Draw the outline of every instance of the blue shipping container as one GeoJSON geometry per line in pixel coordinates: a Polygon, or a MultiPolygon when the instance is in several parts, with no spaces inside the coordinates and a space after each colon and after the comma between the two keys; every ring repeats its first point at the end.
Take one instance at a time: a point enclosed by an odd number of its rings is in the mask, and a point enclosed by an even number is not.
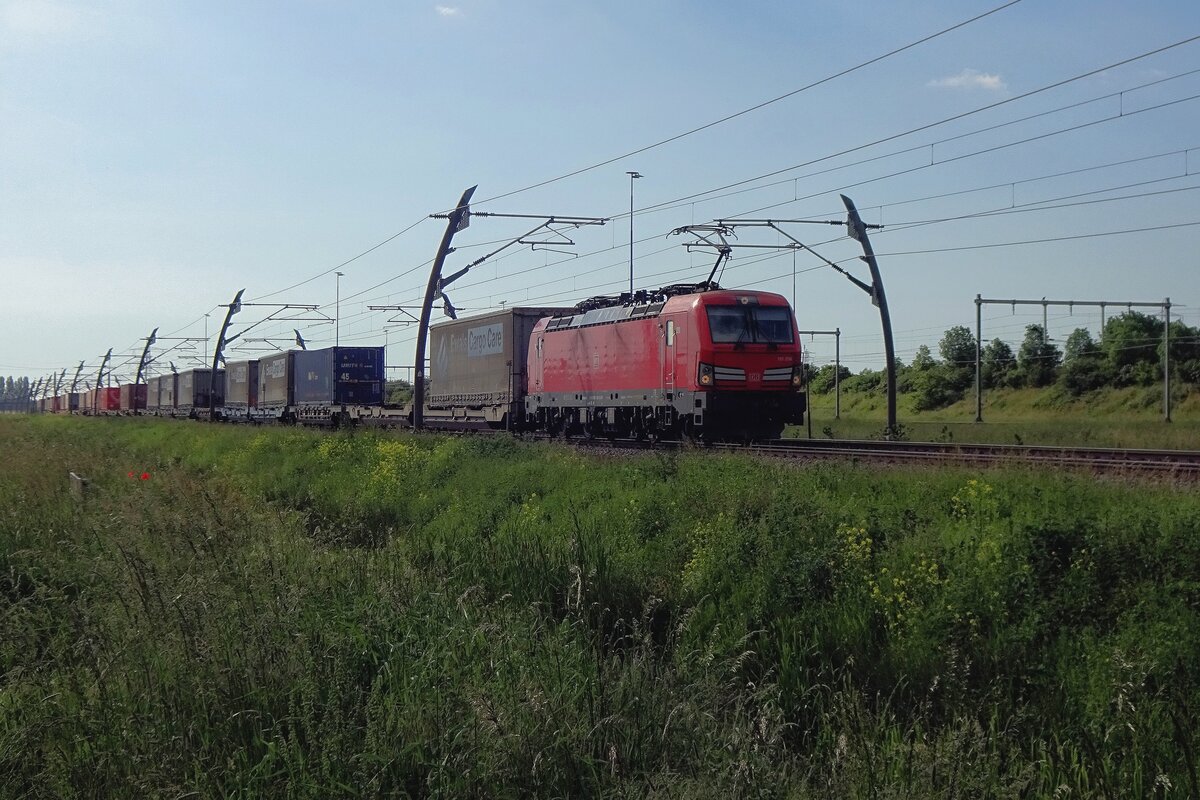
{"type": "Polygon", "coordinates": [[[384,347],[335,347],[311,351],[293,351],[294,362],[293,383],[295,404],[364,405],[382,404],[384,372],[384,347]]]}

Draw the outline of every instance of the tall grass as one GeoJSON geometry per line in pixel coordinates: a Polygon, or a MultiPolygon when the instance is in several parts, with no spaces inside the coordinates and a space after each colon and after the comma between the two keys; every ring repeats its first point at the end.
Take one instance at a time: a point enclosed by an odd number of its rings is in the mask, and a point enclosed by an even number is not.
{"type": "MultiPolygon", "coordinates": [[[[898,419],[903,437],[915,441],[1200,450],[1200,392],[1188,391],[1186,385],[1176,391],[1170,424],[1163,419],[1161,387],[1133,387],[1105,390],[1076,399],[1065,395],[1057,388],[991,390],[985,393],[981,424],[977,422],[974,394],[969,390],[966,398],[943,409],[919,412],[911,407],[911,398],[900,394],[898,419]]],[[[882,393],[843,392],[840,405],[841,417],[836,419],[833,393],[812,395],[812,433],[815,438],[879,439],[886,422],[886,404],[882,393]]],[[[808,437],[808,425],[789,428],[788,436],[808,437]]]]}
{"type": "Polygon", "coordinates": [[[1200,501],[1187,490],[1038,472],[892,471],[849,465],[788,466],[700,453],[607,459],[504,439],[318,433],[120,420],[5,419],[0,425],[0,796],[460,797],[464,796],[841,797],[1195,796],[1200,652],[1200,501]],[[82,507],[66,491],[69,468],[93,479],[82,507]]]}

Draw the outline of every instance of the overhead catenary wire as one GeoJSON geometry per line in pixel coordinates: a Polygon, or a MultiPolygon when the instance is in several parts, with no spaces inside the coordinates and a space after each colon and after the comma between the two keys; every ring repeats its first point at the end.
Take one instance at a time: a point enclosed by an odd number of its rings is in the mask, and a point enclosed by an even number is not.
{"type": "MultiPolygon", "coordinates": [[[[1141,54],[1117,61],[1100,68],[1094,69],[1066,79],[1060,80],[1034,90],[1009,98],[969,111],[958,114],[936,122],[927,124],[901,133],[892,135],[868,144],[845,150],[835,154],[818,159],[813,160],[797,166],[780,170],[767,174],[768,177],[772,175],[778,174],[798,168],[834,158],[841,155],[858,150],[880,143],[893,140],[921,130],[925,130],[959,119],[993,108],[1003,105],[1056,88],[1111,69],[1128,64],[1141,59],[1164,52],[1171,49],[1190,43],[1200,38],[1200,36],[1194,36],[1162,47],[1147,51],[1141,54]]],[[[987,152],[991,152],[999,148],[1015,146],[1015,144],[1024,143],[1051,135],[1056,135],[1074,130],[1094,124],[1099,124],[1100,122],[1107,121],[1125,116],[1131,116],[1135,113],[1138,113],[1163,107],[1171,104],[1161,104],[1150,109],[1143,109],[1115,117],[1111,117],[1085,124],[1079,127],[1073,126],[1069,129],[1065,129],[1048,134],[1044,134],[1039,137],[1033,137],[1030,139],[1015,143],[1009,143],[1005,145],[998,146],[998,148],[990,148],[970,154],[961,155],[954,158],[941,161],[936,163],[940,164],[976,155],[987,152]]],[[[425,265],[420,265],[407,271],[360,292],[347,299],[352,299],[389,283],[414,272],[418,269],[425,265]]],[[[1184,75],[1189,74],[1194,71],[1166,77],[1124,90],[1125,93],[1149,86],[1175,79],[1184,75]]],[[[691,195],[685,198],[692,200],[703,195],[726,188],[739,185],[759,179],[764,176],[760,176],[756,178],[749,179],[732,184],[727,184],[726,186],[698,195],[691,195]]],[[[342,266],[368,253],[401,234],[397,234],[362,253],[346,262],[343,262],[342,266]]],[[[977,133],[982,131],[978,131],[964,134],[946,139],[942,143],[977,133]]],[[[648,213],[652,212],[663,204],[647,207],[638,213],[648,213]]],[[[1094,102],[1099,99],[1115,96],[1123,92],[1116,93],[1110,93],[1099,98],[1093,98],[1085,103],[1090,102],[1094,102]]],[[[1013,124],[1012,120],[989,127],[998,128],[1013,124]]],[[[900,174],[904,174],[911,170],[906,170],[899,173],[894,173],[885,177],[895,177],[900,174]]],[[[861,185],[866,182],[860,182],[857,184],[852,184],[851,186],[839,187],[840,190],[851,188],[855,185],[861,185]]],[[[1044,112],[1041,114],[1033,115],[1027,119],[1045,115],[1053,112],[1044,112]]],[[[326,275],[338,268],[333,267],[321,274],[326,275]]],[[[922,145],[916,149],[921,149],[932,146],[938,142],[932,144],[922,145]]],[[[400,233],[405,233],[421,221],[419,221],[400,233]]],[[[1070,104],[1066,107],[1073,107],[1080,104],[1070,104]]],[[[916,169],[927,168],[933,164],[918,168],[916,169]]],[[[268,296],[272,296],[280,292],[275,292],[268,296]]],[[[308,280],[315,280],[319,275],[308,280]]],[[[876,159],[868,159],[864,161],[878,160],[876,159]]],[[[613,218],[620,216],[614,214],[613,218]]],[[[878,180],[883,178],[875,178],[874,180],[878,180]]],[[[497,198],[488,198],[491,199],[498,199],[499,195],[497,198]]],[[[1186,98],[1190,100],[1196,98],[1186,98]]],[[[808,198],[798,198],[802,200],[808,198]]],[[[755,213],[753,211],[745,213],[755,213]]],[[[988,130],[988,127],[982,130],[988,130]]],[[[1184,102],[1182,101],[1173,101],[1176,102],[1184,102]]],[[[808,197],[816,196],[815,194],[808,197]]],[[[515,192],[507,194],[514,194],[515,192]]]]}
{"type": "MultiPolygon", "coordinates": [[[[665,205],[698,201],[708,195],[827,161],[937,127],[1059,88],[1200,40],[1200,34],[1179,41],[1110,63],[1020,94],[896,133],[820,157],[701,192],[684,196],[653,205],[646,205],[638,213],[650,213],[665,205]]],[[[913,149],[924,149],[928,144],[913,149]]]]}
{"type": "Polygon", "coordinates": [[[279,290],[253,298],[246,302],[255,302],[270,298],[311,282],[328,275],[371,253],[415,228],[428,218],[422,217],[407,227],[354,256],[309,278],[279,290]]]}
{"type": "MultiPolygon", "coordinates": [[[[908,154],[931,150],[939,145],[1002,129],[1016,123],[1028,121],[1133,92],[1139,89],[1200,72],[1199,68],[1138,86],[1076,103],[1069,104],[1015,120],[998,123],[961,134],[892,151],[888,153],[858,160],[784,179],[720,194],[707,195],[702,200],[692,195],[682,201],[671,200],[639,209],[638,214],[656,213],[693,205],[697,202],[709,202],[794,183],[801,180],[844,170],[908,154]]],[[[875,208],[949,197],[970,192],[1011,186],[1052,177],[1059,177],[1173,155],[1185,155],[1197,148],[1193,147],[1153,155],[1127,159],[1102,165],[1060,172],[1036,178],[1005,182],[979,188],[950,192],[909,200],[869,206],[875,208]]],[[[795,196],[788,204],[808,199],[818,195],[795,196]]],[[[932,160],[925,168],[949,162],[932,160]]],[[[813,216],[827,216],[832,213],[843,213],[842,209],[813,216]]],[[[992,150],[983,150],[969,155],[988,153],[992,150]]],[[[615,220],[622,215],[614,215],[615,220]]]]}
{"type": "MultiPolygon", "coordinates": [[[[943,248],[932,248],[914,251],[899,251],[888,253],[879,253],[879,257],[924,254],[1027,245],[1103,237],[1117,235],[1165,230],[1175,228],[1195,226],[1200,222],[1188,222],[1184,223],[1081,234],[1006,242],[999,242],[943,248]]],[[[731,265],[730,269],[743,268],[748,265],[768,260],[772,255],[756,259],[742,259],[731,265]]],[[[604,283],[582,288],[585,292],[612,288],[617,285],[617,281],[611,280],[604,283]]],[[[846,237],[838,237],[813,245],[818,247],[837,241],[846,237]]],[[[835,263],[855,263],[859,258],[855,256],[835,263]]],[[[662,273],[654,277],[666,277],[662,273]]],[[[565,278],[551,283],[563,282],[565,278]]],[[[824,267],[815,267],[811,269],[821,269],[824,267]]]]}
{"type": "MultiPolygon", "coordinates": [[[[879,255],[893,255],[924,254],[936,252],[950,252],[968,249],[976,249],[1046,243],[1056,241],[1065,241],[1082,238],[1090,238],[1158,230],[1173,227],[1184,227],[1197,224],[1193,222],[1169,226],[1157,226],[1117,231],[1110,231],[1062,237],[1052,237],[1035,240],[1024,240],[1012,242],[1003,242],[953,248],[933,248],[920,251],[885,253],[879,255]]],[[[583,292],[614,288],[618,281],[608,281],[588,287],[582,287],[583,292]]],[[[774,256],[767,256],[756,259],[742,259],[735,265],[735,269],[745,267],[766,260],[774,256]]],[[[657,278],[688,271],[684,269],[660,273],[657,278]]],[[[358,340],[378,337],[377,332],[354,338],[358,340]]],[[[546,299],[562,296],[562,292],[554,294],[544,295],[536,299],[546,299]]],[[[776,277],[753,282],[751,286],[779,279],[776,277]]],[[[815,267],[801,271],[805,272],[823,268],[815,267]]],[[[857,259],[846,259],[840,263],[852,262],[857,259]]],[[[401,339],[396,343],[401,343],[412,339],[401,339]]],[[[829,242],[838,241],[832,238],[829,242]]]]}
{"type": "MultiPolygon", "coordinates": [[[[1148,192],[1111,198],[1104,198],[1076,203],[1049,204],[1061,199],[1075,198],[1115,191],[1120,189],[1178,179],[1187,175],[1171,176],[1159,179],[1112,187],[1107,187],[1086,192],[1067,195],[1057,198],[1049,198],[1025,204],[1030,207],[1013,207],[984,211],[967,215],[929,220],[915,221],[907,223],[892,223],[882,235],[922,225],[981,218],[989,216],[1016,213],[1028,213],[1087,204],[1111,202],[1193,190],[1199,187],[1186,187],[1175,189],[1164,190],[1160,192],[1148,192]]],[[[562,263],[566,260],[535,266],[509,273],[504,276],[506,279],[534,272],[562,263]]],[[[468,288],[484,285],[497,279],[494,278],[484,278],[472,283],[464,283],[463,288],[468,288]]],[[[1062,174],[1076,173],[1083,170],[1073,170],[1066,173],[1054,173],[1048,176],[1041,176],[1022,180],[1026,182],[1043,180],[1047,177],[1055,177],[1062,174]]],[[[817,243],[813,246],[822,246],[846,237],[838,237],[817,243]]],[[[645,255],[654,255],[669,251],[673,247],[665,247],[645,255]]],[[[897,203],[886,204],[882,207],[909,203],[913,201],[901,201],[897,203]]],[[[659,238],[657,234],[640,241],[644,242],[659,238]]],[[[1129,159],[1115,164],[1130,163],[1141,159],[1129,159]]],[[[608,251],[604,249],[580,257],[608,251]]],[[[559,281],[573,280],[573,276],[569,278],[563,278],[559,281]]],[[[1167,155],[1185,152],[1177,150],[1167,155]]],[[[620,266],[615,261],[612,266],[620,266]]],[[[407,271],[410,273],[419,267],[407,271]]],[[[1087,169],[1095,169],[1095,166],[1087,169]]]]}
{"type": "Polygon", "coordinates": [[[1018,4],[1022,0],[1009,1],[968,19],[959,22],[909,43],[770,99],[691,129],[575,170],[516,189],[475,201],[476,206],[543,187],[623,160],[655,149],[762,109],[801,93],[846,76],[971,24],[1018,4]]]}
{"type": "MultiPolygon", "coordinates": [[[[1029,96],[1029,94],[1037,93],[1039,91],[1044,91],[1048,88],[1053,88],[1053,87],[1062,85],[1072,80],[1076,80],[1082,77],[1093,75],[1097,73],[1106,69],[1111,69],[1115,65],[1108,65],[1108,66],[1095,70],[1086,73],[1082,76],[1076,76],[1076,78],[1065,80],[1067,81],[1061,81],[1051,85],[1050,87],[1043,87],[1043,88],[1030,93],[1026,93],[1025,95],[1021,95],[1013,98],[1009,98],[1005,100],[995,104],[990,105],[984,108],[989,108],[994,107],[998,105],[1002,105],[1004,103],[1010,102],[1014,100],[1019,99],[1022,97],[1029,96]]],[[[1172,47],[1176,47],[1189,42],[1193,41],[1199,37],[1192,37],[1191,39],[1187,39],[1168,46],[1163,48],[1159,48],[1142,55],[1142,56],[1135,57],[1131,59],[1127,59],[1117,63],[1117,65],[1128,63],[1138,58],[1143,57],[1161,52],[1172,47]]],[[[387,281],[376,285],[360,292],[353,296],[357,297],[374,290],[374,289],[393,281],[398,279],[404,276],[412,273],[419,269],[425,265],[419,265],[416,267],[414,267],[398,276],[395,276],[387,281]]],[[[382,242],[369,250],[365,251],[354,258],[362,257],[361,256],[380,246],[391,239],[382,242]]],[[[655,207],[649,207],[643,211],[638,213],[649,213],[654,210],[655,207]]],[[[298,285],[302,285],[302,284],[315,279],[322,275],[317,275],[312,278],[305,281],[298,285]]],[[[271,296],[280,292],[286,291],[288,289],[284,289],[270,295],[264,295],[264,297],[271,296]]],[[[334,267],[321,274],[328,274],[332,271],[337,267],[334,267]]],[[[1010,122],[1003,123],[1000,125],[1011,125],[1015,121],[1008,121],[1010,122]]],[[[984,109],[978,109],[973,112],[966,112],[967,114],[974,113],[978,111],[984,109]]],[[[1134,113],[1139,113],[1137,112],[1130,112],[1124,116],[1128,116],[1134,113]]],[[[956,115],[955,119],[960,118],[965,115],[956,115]]],[[[888,139],[893,138],[904,134],[898,134],[888,139]]],[[[922,126],[921,129],[925,129],[930,126],[922,126]]],[[[1010,143],[1006,146],[1014,146],[1014,143],[1010,143]]],[[[1184,100],[1172,101],[1175,102],[1184,102],[1184,100]]],[[[1156,108],[1163,107],[1162,105],[1154,107],[1156,108]]],[[[1043,116],[1039,114],[1040,115],[1032,115],[1035,116],[1043,116]]],[[[1094,102],[1094,100],[1090,101],[1085,102],[1094,102]]],[[[950,137],[953,138],[960,138],[958,137],[950,137]]],[[[1078,104],[1071,104],[1074,105],[1080,105],[1078,104]]],[[[1031,118],[1030,116],[1025,119],[1031,118]]],[[[946,163],[944,162],[937,162],[940,163],[946,163]]],[[[1167,78],[1162,80],[1168,80],[1167,78]]],[[[1149,108],[1144,110],[1150,110],[1149,108]]],[[[1097,124],[1096,122],[1091,124],[1097,124]]],[[[715,191],[714,189],[709,191],[715,191]]],[[[586,257],[585,255],[580,257],[586,257]]],[[[343,263],[349,263],[348,261],[343,263]]],[[[492,278],[487,280],[493,280],[492,278]]],[[[1195,99],[1193,98],[1187,98],[1190,99],[1195,99]]],[[[963,136],[968,135],[967,133],[963,136]]],[[[779,174],[777,173],[771,173],[774,174],[779,174]]],[[[596,251],[599,252],[604,252],[602,251],[596,251]]],[[[1125,91],[1130,91],[1129,89],[1125,91]]],[[[1000,127],[999,125],[995,127],[1000,127]]],[[[753,178],[749,180],[754,180],[753,178]]],[[[612,249],[611,247],[607,249],[612,249]]],[[[559,261],[555,263],[560,263],[559,261]]],[[[509,277],[508,275],[504,277],[509,277]]],[[[1184,151],[1185,153],[1188,151],[1184,151]]]]}
{"type": "Polygon", "coordinates": [[[815,192],[799,197],[740,212],[737,216],[742,216],[758,213],[837,191],[844,191],[883,180],[912,174],[936,167],[1034,142],[1120,120],[1125,120],[1136,115],[1159,110],[1183,103],[1200,99],[1200,93],[1137,110],[1115,114],[1102,118],[1031,136],[1024,139],[1003,143],[938,161],[922,164],[890,173],[842,185],[836,189],[828,189],[815,192]]]}
{"type": "MultiPolygon", "coordinates": [[[[1185,223],[1074,235],[1008,242],[990,243],[979,245],[930,249],[925,250],[889,253],[885,252],[876,253],[878,257],[885,257],[943,252],[959,252],[964,250],[1027,245],[1094,238],[1196,226],[1200,224],[1200,220],[1185,223]]],[[[747,266],[783,256],[790,251],[781,251],[749,259],[743,259],[730,265],[729,270],[743,269],[747,266]]],[[[598,291],[615,287],[621,283],[619,278],[584,287],[584,291],[598,291]]],[[[527,298],[525,302],[551,302],[563,293],[551,293],[527,298]]],[[[746,284],[752,286],[773,280],[777,280],[791,273],[773,278],[764,279],[746,284]]],[[[672,270],[667,272],[654,274],[653,277],[662,278],[685,270],[672,270]]],[[[834,263],[853,263],[859,259],[855,256],[834,263]]],[[[820,270],[826,268],[822,265],[804,269],[804,272],[820,270]]],[[[412,341],[409,337],[401,341],[412,341]]]]}
{"type": "MultiPolygon", "coordinates": [[[[475,202],[479,206],[496,200],[513,196],[588,172],[638,154],[652,150],[762,109],[806,91],[853,73],[976,22],[1017,4],[1023,0],[1010,0],[1001,5],[845,69],[778,96],[697,127],[641,147],[629,152],[522,188],[509,191],[475,202]]],[[[414,228],[426,218],[422,218],[404,229],[340,264],[329,268],[309,278],[281,289],[253,298],[259,300],[273,297],[326,276],[379,248],[414,228]]]]}
{"type": "Polygon", "coordinates": [[[1059,198],[1036,201],[1009,207],[976,212],[968,214],[922,220],[915,220],[889,223],[888,228],[893,232],[931,225],[1017,214],[1032,213],[1135,199],[1139,199],[1193,191],[1200,189],[1200,184],[1189,186],[1125,195],[1087,200],[1077,200],[1077,198],[1114,191],[1176,180],[1186,176],[1172,176],[1168,177],[1100,189],[1059,198]],[[1077,201],[1058,203],[1059,199],[1071,199],[1077,201]]]}
{"type": "MultiPolygon", "coordinates": [[[[919,166],[911,169],[872,178],[850,184],[848,184],[817,192],[812,193],[803,197],[781,203],[744,212],[738,215],[753,213],[781,205],[786,205],[804,199],[808,199],[829,193],[844,191],[862,185],[884,179],[928,168],[942,164],[996,151],[1002,149],[1039,140],[1054,135],[1070,132],[1094,125],[1125,118],[1133,115],[1163,108],[1179,103],[1200,98],[1200,94],[1189,97],[1175,100],[1142,109],[1137,110],[1104,118],[1100,120],[1096,120],[1051,132],[1041,134],[1014,142],[1005,143],[969,153],[960,155],[953,158],[931,164],[919,166]]],[[[1025,179],[1020,182],[1029,182],[1037,180],[1042,180],[1048,177],[1056,177],[1062,175],[1079,173],[1082,170],[1070,170],[1046,176],[1040,176],[1036,178],[1025,179]]],[[[522,272],[530,272],[556,265],[562,263],[565,259],[525,270],[522,272]]],[[[1182,153],[1185,155],[1193,148],[1189,148],[1184,150],[1177,150],[1161,155],[1168,155],[1182,153]]],[[[579,256],[580,259],[596,253],[605,252],[614,248],[605,248],[601,250],[579,256]]],[[[1141,159],[1128,159],[1123,161],[1115,162],[1112,166],[1134,162],[1141,159]]],[[[644,242],[658,237],[656,236],[642,238],[639,242],[644,242]]],[[[1151,83],[1160,83],[1168,79],[1165,78],[1151,83]]],[[[1114,96],[1121,93],[1111,93],[1105,97],[1114,96]]],[[[993,127],[1003,127],[1007,122],[993,127]]],[[[875,159],[868,159],[861,163],[866,163],[875,159]]],[[[463,286],[468,287],[477,284],[466,284],[463,286]]],[[[922,145],[919,150],[930,145],[922,145]]],[[[1095,72],[1084,73],[1089,75],[1095,72]]],[[[1147,158],[1159,157],[1157,156],[1152,156],[1147,158]]],[[[493,279],[482,279],[485,281],[493,279]]]]}

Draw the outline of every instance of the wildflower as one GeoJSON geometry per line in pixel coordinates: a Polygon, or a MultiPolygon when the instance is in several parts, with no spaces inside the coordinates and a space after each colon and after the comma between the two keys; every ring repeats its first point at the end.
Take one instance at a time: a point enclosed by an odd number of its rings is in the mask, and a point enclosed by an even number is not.
{"type": "Polygon", "coordinates": [[[140,477],[140,479],[144,481],[149,479],[150,477],[149,473],[147,472],[143,472],[140,477]]]}

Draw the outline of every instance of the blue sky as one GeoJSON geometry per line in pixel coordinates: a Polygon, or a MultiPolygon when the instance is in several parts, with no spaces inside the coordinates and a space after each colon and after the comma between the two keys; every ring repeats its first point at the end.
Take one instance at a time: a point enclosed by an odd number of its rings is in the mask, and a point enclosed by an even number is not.
{"type": "MultiPolygon", "coordinates": [[[[0,374],[40,374],[132,350],[158,326],[160,366],[191,363],[204,344],[171,340],[212,335],[233,292],[245,286],[246,299],[316,305],[339,322],[341,344],[388,344],[388,364],[412,364],[415,328],[392,325],[368,304],[414,304],[421,296],[444,223],[424,218],[449,206],[471,184],[482,201],[646,147],[808,85],[999,6],[993,2],[794,3],[636,2],[393,2],[191,3],[0,0],[0,374]],[[342,267],[340,314],[335,311],[335,267],[415,224],[411,230],[342,267]]],[[[681,139],[550,184],[475,206],[478,211],[614,217],[606,226],[573,232],[575,256],[517,247],[475,269],[449,292],[466,315],[514,304],[569,305],[590,295],[616,292],[628,283],[629,170],[638,170],[635,263],[639,287],[704,278],[711,256],[686,252],[671,229],[720,217],[840,218],[839,190],[854,198],[868,221],[887,225],[874,238],[891,304],[898,354],[905,361],[953,324],[974,325],[974,296],[1151,302],[1171,296],[1174,316],[1200,326],[1200,99],[1200,40],[1024,98],[1020,95],[1200,35],[1200,4],[1024,0],[982,19],[859,70],[681,139]],[[1010,98],[1007,103],[945,124],[933,124],[1010,98]],[[1010,213],[906,226],[1005,209],[1010,213]],[[927,130],[867,146],[925,125],[927,130]]],[[[806,252],[795,255],[795,306],[801,329],[842,329],[842,358],[854,370],[883,363],[878,315],[859,290],[806,252]]],[[[739,250],[721,282],[793,294],[793,253],[739,250]]],[[[478,218],[457,239],[451,270],[523,232],[528,222],[478,218]]],[[[795,226],[798,238],[865,278],[856,246],[837,227],[795,226]]],[[[246,336],[286,348],[296,326],[313,347],[333,344],[334,325],[307,321],[263,324],[246,336]]],[[[1042,310],[987,307],[983,335],[1017,341],[1042,310]]],[[[1074,327],[1099,327],[1099,311],[1050,309],[1050,334],[1061,342],[1074,327]]],[[[832,359],[832,339],[808,342],[815,362],[832,359]]],[[[744,229],[743,244],[775,243],[773,234],[744,229]]],[[[235,331],[272,310],[244,308],[235,331]]]]}

